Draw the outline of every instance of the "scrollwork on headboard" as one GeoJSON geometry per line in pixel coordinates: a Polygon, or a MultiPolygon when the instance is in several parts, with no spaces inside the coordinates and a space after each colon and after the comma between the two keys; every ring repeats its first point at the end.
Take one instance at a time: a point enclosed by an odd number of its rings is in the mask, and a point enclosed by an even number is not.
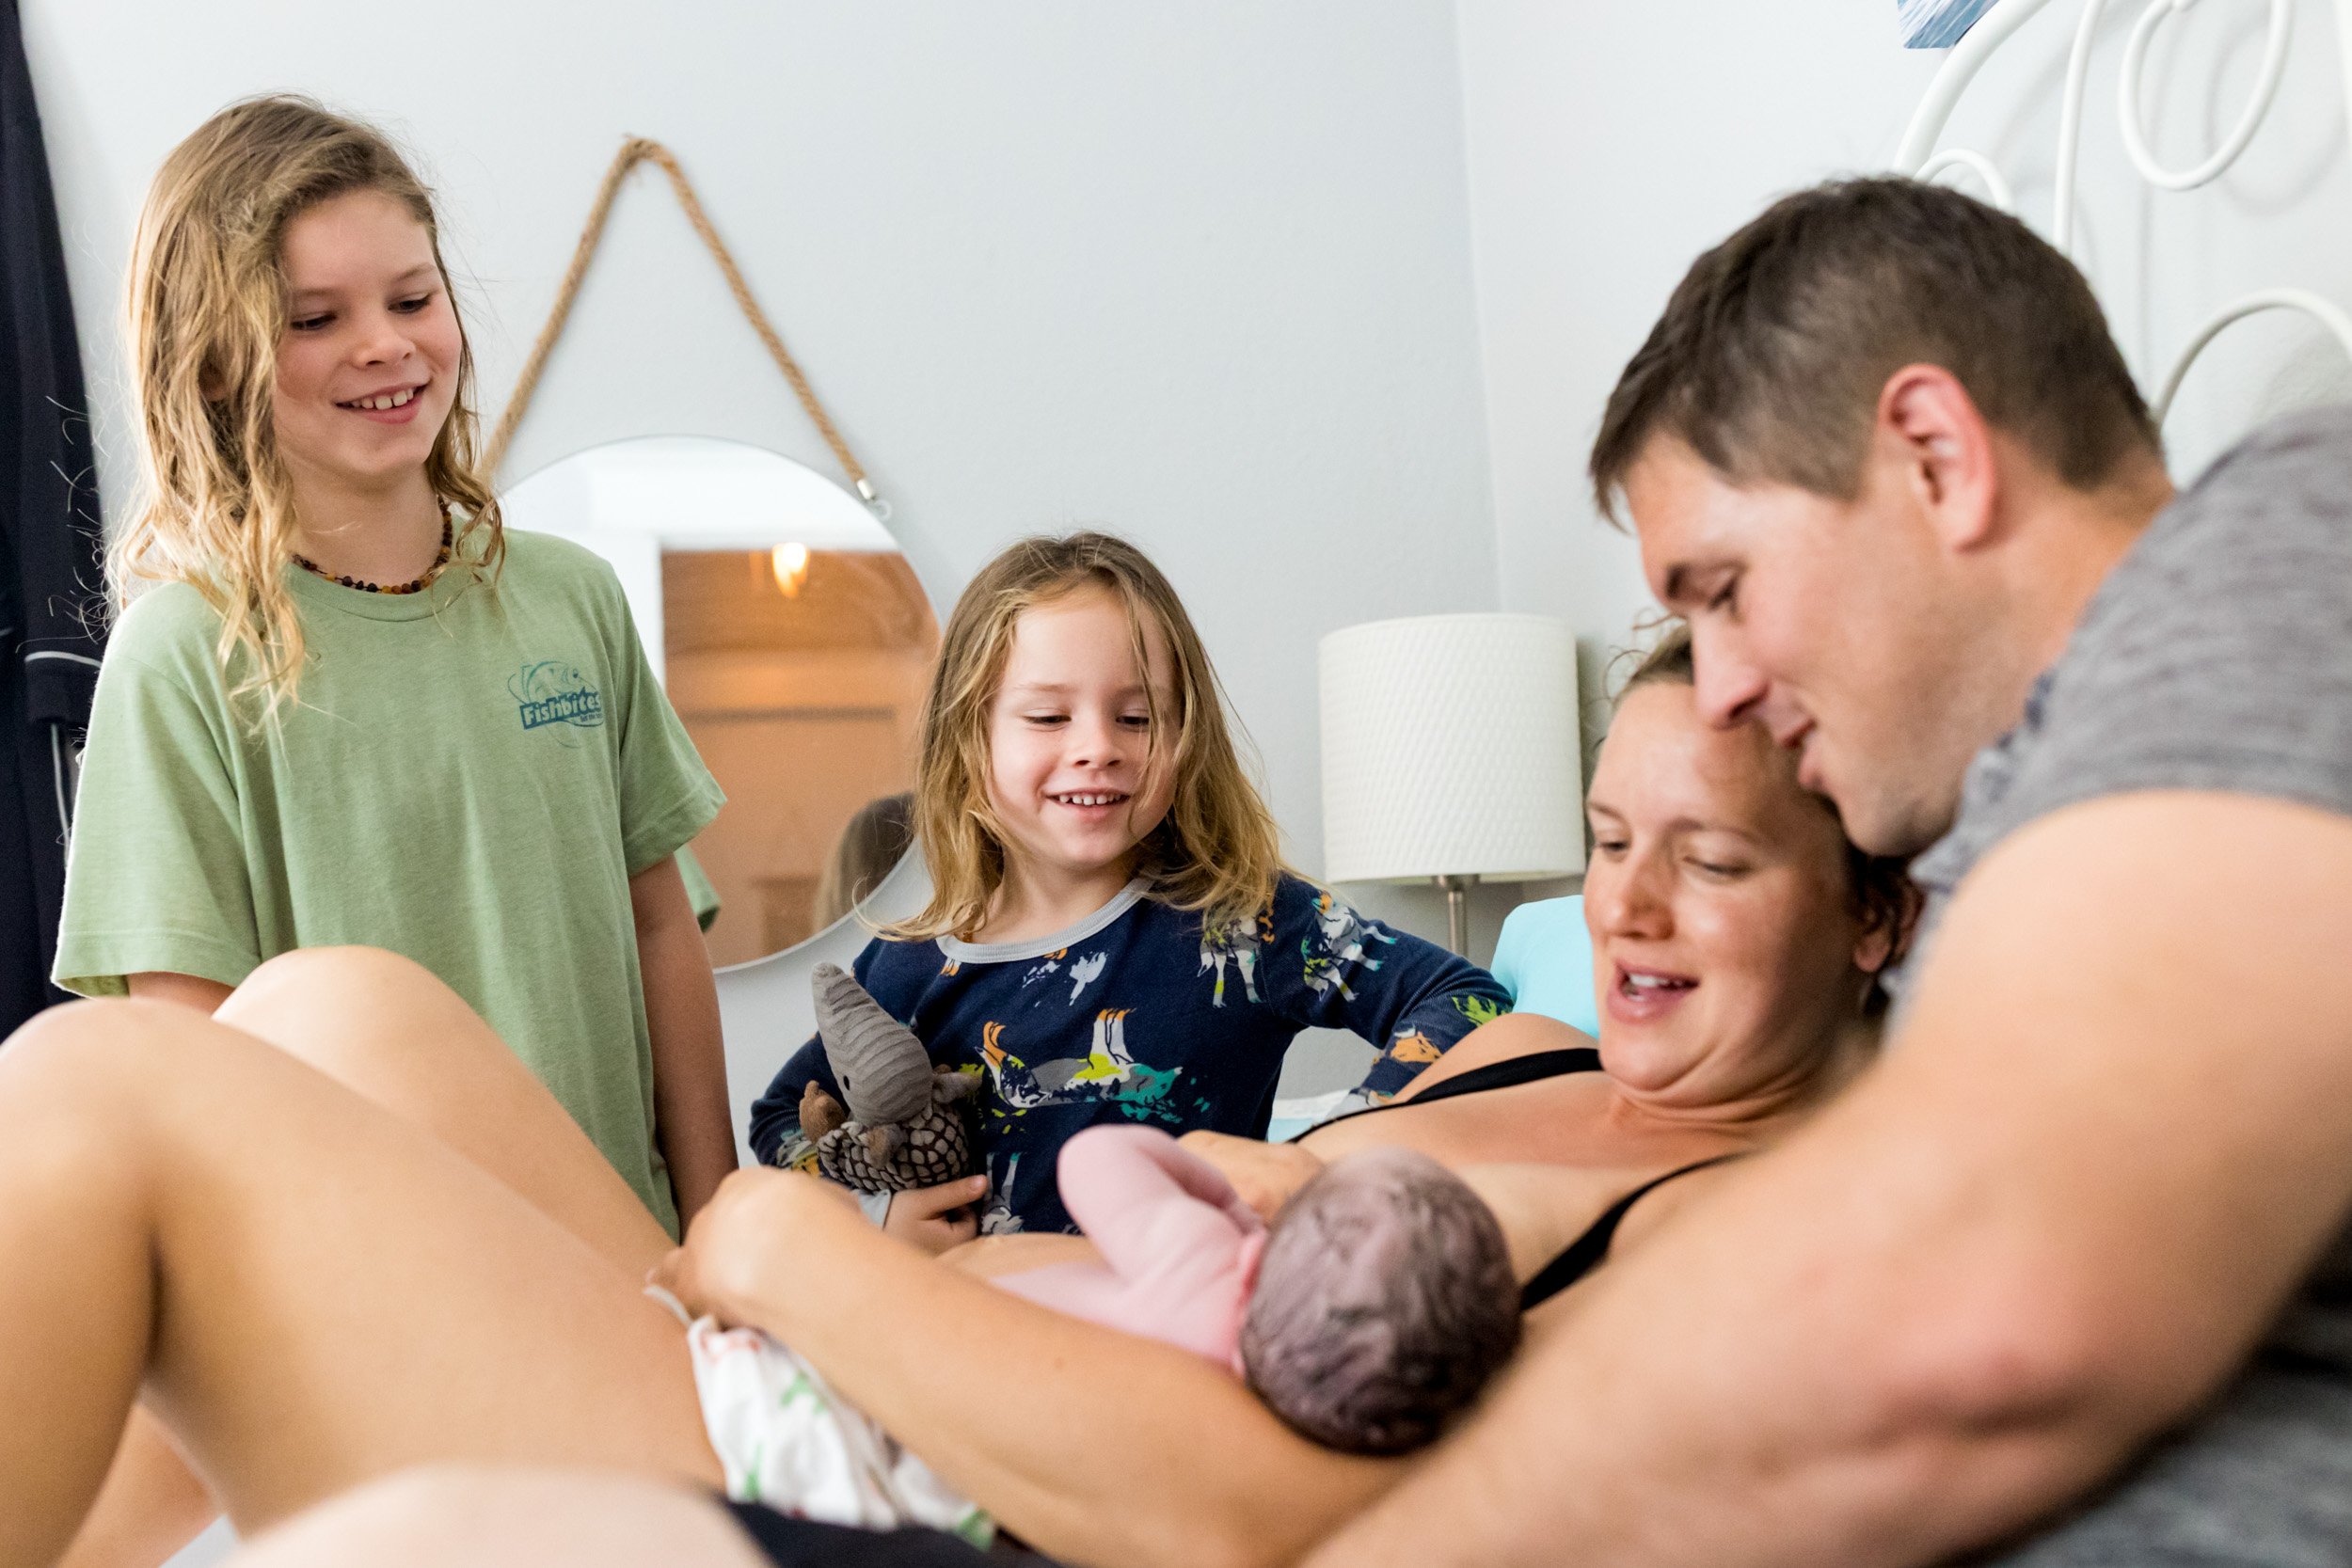
{"type": "MultiPolygon", "coordinates": [[[[2127,40],[2118,94],[2119,129],[2124,150],[2140,178],[2155,188],[2184,193],[2212,182],[2242,156],[2276,101],[2287,61],[2296,0],[2270,0],[2264,55],[2249,101],[2233,130],[2206,158],[2184,170],[2160,165],[2147,146],[2141,103],[2141,81],[2151,40],[2165,21],[2194,4],[2196,0],[2151,0],[2127,40]]],[[[1992,55],[2050,0],[1998,0],[1949,53],[1915,112],[1892,161],[1893,171],[1924,179],[1953,167],[1966,168],[1984,183],[1995,206],[2016,212],[2009,184],[1992,159],[1971,150],[1935,147],[1960,99],[1992,55]]],[[[2075,206],[2083,113],[2092,45],[2108,0],[2084,0],[2067,64],[2058,132],[2050,238],[2058,250],[2072,256],[2076,243],[2075,206]]],[[[2161,423],[2191,366],[2206,346],[2229,325],[2248,316],[2275,309],[2299,310],[2323,325],[2352,358],[2352,315],[2335,302],[2308,289],[2280,287],[2247,293],[2214,313],[2178,352],[2150,404],[2161,423]]],[[[2352,0],[2335,0],[2348,113],[2352,113],[2352,0]]]]}

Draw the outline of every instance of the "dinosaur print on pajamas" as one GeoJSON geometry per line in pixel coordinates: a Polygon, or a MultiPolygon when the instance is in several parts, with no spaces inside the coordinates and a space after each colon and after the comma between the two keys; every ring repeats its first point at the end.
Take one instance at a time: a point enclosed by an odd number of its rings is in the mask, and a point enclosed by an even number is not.
{"type": "MultiPolygon", "coordinates": [[[[1127,1122],[1260,1137],[1269,1123],[1291,1041],[1309,1028],[1348,1032],[1377,1048],[1359,1087],[1366,1104],[1397,1093],[1483,1018],[1508,1008],[1508,997],[1490,976],[1443,949],[1373,920],[1305,879],[1285,873],[1258,909],[1210,918],[1136,882],[1102,910],[1051,936],[1006,945],[946,938],[875,941],[858,959],[855,977],[925,1044],[934,1065],[966,1069],[980,1080],[972,1097],[974,1156],[992,1180],[980,1214],[988,1231],[1070,1229],[1056,1180],[1059,1148],[1085,1127],[1127,1122]]],[[[796,1157],[799,1104],[810,1081],[833,1092],[822,1052],[804,1050],[786,1064],[752,1113],[751,1143],[763,1162],[796,1157]]]]}

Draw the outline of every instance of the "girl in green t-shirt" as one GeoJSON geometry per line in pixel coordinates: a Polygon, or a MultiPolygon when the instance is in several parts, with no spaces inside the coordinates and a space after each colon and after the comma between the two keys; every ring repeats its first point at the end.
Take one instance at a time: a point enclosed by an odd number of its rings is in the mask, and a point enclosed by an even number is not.
{"type": "MultiPolygon", "coordinates": [[[[216,115],[168,155],[148,197],[131,270],[129,326],[148,490],[109,562],[121,613],[102,674],[86,752],[56,974],[79,992],[167,998],[211,1011],[259,965],[293,949],[363,944],[421,962],[487,1020],[673,1235],[736,1164],[712,973],[675,855],[717,811],[722,797],[650,674],[616,580],[600,561],[560,540],[506,531],[476,454],[471,358],[441,255],[431,196],[385,136],[305,99],[244,101],[216,115]]],[[[122,1472],[169,1473],[168,1455],[135,1422],[122,1472]]],[[[126,1473],[127,1512],[160,1514],[160,1489],[126,1473]]]]}

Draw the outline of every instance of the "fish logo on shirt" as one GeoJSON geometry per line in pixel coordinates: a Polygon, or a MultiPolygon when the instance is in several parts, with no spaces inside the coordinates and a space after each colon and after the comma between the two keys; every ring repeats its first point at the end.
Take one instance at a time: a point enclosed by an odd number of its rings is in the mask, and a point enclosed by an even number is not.
{"type": "MultiPolygon", "coordinates": [[[[520,726],[526,732],[559,725],[576,728],[600,727],[605,721],[604,708],[600,692],[577,667],[560,660],[545,660],[525,664],[505,685],[517,708],[520,726]]],[[[563,729],[555,733],[568,745],[579,744],[563,729]]]]}

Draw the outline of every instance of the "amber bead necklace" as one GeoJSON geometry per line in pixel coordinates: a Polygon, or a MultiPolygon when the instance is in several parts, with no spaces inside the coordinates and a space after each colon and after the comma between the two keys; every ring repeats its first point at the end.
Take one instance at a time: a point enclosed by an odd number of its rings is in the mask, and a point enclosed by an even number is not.
{"type": "Polygon", "coordinates": [[[453,522],[447,500],[439,501],[443,523],[438,550],[434,561],[422,574],[409,581],[394,584],[380,584],[348,576],[329,573],[299,552],[290,552],[292,560],[299,566],[316,576],[352,589],[387,595],[413,594],[428,588],[453,556],[453,522]]]}

